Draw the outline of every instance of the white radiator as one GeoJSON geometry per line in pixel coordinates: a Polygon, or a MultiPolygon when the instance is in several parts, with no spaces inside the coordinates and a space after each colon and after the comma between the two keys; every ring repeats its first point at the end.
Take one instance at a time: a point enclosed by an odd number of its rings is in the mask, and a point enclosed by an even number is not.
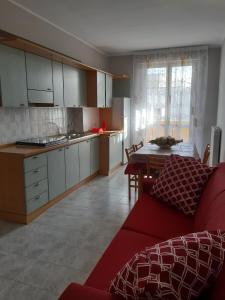
{"type": "Polygon", "coordinates": [[[210,151],[209,164],[210,166],[214,166],[218,164],[219,162],[220,153],[221,135],[221,130],[220,128],[216,126],[212,126],[211,130],[211,134],[210,151]]]}

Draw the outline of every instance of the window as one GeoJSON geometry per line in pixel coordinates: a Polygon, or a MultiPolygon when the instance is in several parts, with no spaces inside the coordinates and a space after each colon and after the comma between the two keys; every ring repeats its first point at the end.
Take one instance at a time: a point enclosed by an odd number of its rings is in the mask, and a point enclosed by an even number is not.
{"type": "Polygon", "coordinates": [[[139,124],[143,130],[143,124],[146,124],[146,138],[149,140],[156,137],[170,135],[176,138],[182,138],[185,142],[189,142],[191,107],[191,96],[192,74],[192,65],[188,65],[179,66],[175,64],[168,64],[166,65],[152,67],[147,69],[147,92],[146,111],[142,112],[142,114],[139,110],[136,117],[141,120],[135,124],[139,124]],[[145,116],[146,118],[146,123],[145,122],[145,116]]]}

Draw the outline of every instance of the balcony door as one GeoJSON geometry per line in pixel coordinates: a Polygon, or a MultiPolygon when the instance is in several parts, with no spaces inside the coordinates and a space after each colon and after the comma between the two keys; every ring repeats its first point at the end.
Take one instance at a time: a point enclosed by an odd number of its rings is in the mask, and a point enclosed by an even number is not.
{"type": "Polygon", "coordinates": [[[147,69],[146,82],[147,91],[146,108],[141,111],[137,110],[136,115],[136,130],[145,129],[146,141],[156,137],[169,135],[179,139],[183,139],[187,143],[190,139],[191,102],[192,76],[192,65],[178,65],[174,64],[157,65],[147,69]]]}

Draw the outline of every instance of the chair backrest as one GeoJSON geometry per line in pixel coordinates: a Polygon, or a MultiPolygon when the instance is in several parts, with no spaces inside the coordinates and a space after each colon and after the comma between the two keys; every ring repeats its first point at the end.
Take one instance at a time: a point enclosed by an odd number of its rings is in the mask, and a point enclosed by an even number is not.
{"type": "Polygon", "coordinates": [[[125,148],[125,152],[127,157],[127,161],[129,162],[131,154],[135,152],[135,147],[133,144],[131,147],[127,148],[125,148]]]}
{"type": "Polygon", "coordinates": [[[205,149],[203,158],[202,163],[207,164],[210,154],[210,146],[208,143],[205,149]]]}
{"type": "Polygon", "coordinates": [[[156,174],[155,171],[157,171],[158,176],[160,172],[163,168],[165,163],[165,157],[156,155],[154,156],[150,155],[152,156],[147,156],[146,159],[147,173],[147,177],[149,177],[153,175],[151,174],[156,174]]]}
{"type": "Polygon", "coordinates": [[[143,141],[142,141],[139,143],[134,145],[135,149],[135,151],[136,151],[143,147],[144,143],[143,145],[143,141]]]}

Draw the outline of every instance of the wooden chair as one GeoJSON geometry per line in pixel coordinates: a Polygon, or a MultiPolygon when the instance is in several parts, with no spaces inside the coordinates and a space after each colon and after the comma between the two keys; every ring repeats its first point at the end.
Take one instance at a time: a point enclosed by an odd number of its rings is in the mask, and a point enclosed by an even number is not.
{"type": "Polygon", "coordinates": [[[143,141],[142,141],[139,143],[134,145],[135,149],[135,151],[136,151],[143,147],[144,143],[143,145],[143,141]]]}
{"type": "Polygon", "coordinates": [[[125,151],[127,158],[128,164],[124,173],[128,175],[128,192],[129,202],[131,199],[131,188],[134,188],[136,194],[138,187],[138,171],[133,168],[132,164],[129,164],[131,155],[135,152],[135,146],[133,145],[130,147],[125,149],[125,151]]]}
{"type": "Polygon", "coordinates": [[[207,164],[209,159],[210,153],[210,144],[207,144],[205,149],[203,158],[202,162],[203,164],[207,164]]]}
{"type": "Polygon", "coordinates": [[[147,175],[143,174],[142,170],[139,170],[138,183],[138,196],[140,196],[142,194],[143,190],[143,186],[144,184],[148,184],[148,185],[153,182],[154,182],[155,179],[159,177],[161,171],[164,167],[165,161],[165,157],[163,157],[156,155],[158,156],[150,156],[146,157],[146,159],[147,175]]]}

